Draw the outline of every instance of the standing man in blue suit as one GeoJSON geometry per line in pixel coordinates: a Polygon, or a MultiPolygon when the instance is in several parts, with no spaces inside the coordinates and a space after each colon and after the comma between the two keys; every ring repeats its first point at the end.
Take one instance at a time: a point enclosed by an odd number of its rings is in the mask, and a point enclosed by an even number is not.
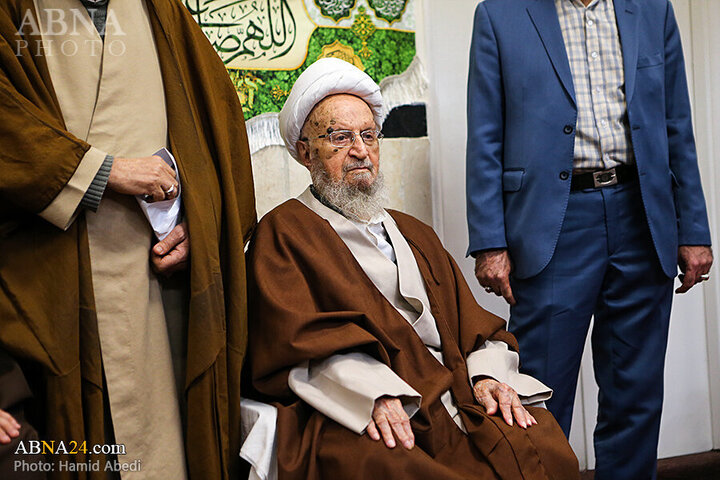
{"type": "Polygon", "coordinates": [[[580,362],[591,317],[595,317],[592,339],[596,380],[600,388],[598,417],[595,432],[596,480],[654,479],[663,390],[663,373],[673,286],[678,264],[685,275],[678,294],[707,278],[712,261],[709,228],[696,157],[681,42],[673,10],[668,0],[487,0],[477,6],[471,54],[468,105],[467,200],[470,243],[468,252],[476,258],[476,276],[486,291],[502,295],[511,306],[510,330],[516,335],[525,354],[523,369],[555,390],[548,406],[568,434],[580,362]]]}

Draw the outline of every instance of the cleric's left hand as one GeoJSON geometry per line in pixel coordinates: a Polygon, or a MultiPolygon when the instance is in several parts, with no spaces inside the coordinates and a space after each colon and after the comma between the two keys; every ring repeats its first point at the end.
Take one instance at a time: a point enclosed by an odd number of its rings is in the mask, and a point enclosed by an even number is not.
{"type": "Polygon", "coordinates": [[[491,378],[487,378],[477,381],[473,389],[474,395],[479,404],[484,406],[488,415],[493,415],[499,412],[503,417],[506,423],[511,426],[513,425],[513,416],[522,428],[526,428],[538,423],[534,417],[525,409],[514,389],[504,383],[501,383],[491,378]]]}
{"type": "Polygon", "coordinates": [[[177,271],[183,270],[187,268],[190,250],[190,245],[189,236],[184,222],[175,227],[163,240],[159,242],[152,248],[151,255],[151,261],[153,269],[156,273],[168,276],[177,271]]]}
{"type": "Polygon", "coordinates": [[[701,276],[708,275],[710,269],[713,262],[713,256],[711,247],[707,246],[689,246],[685,245],[678,248],[678,262],[680,269],[684,275],[681,286],[676,289],[675,293],[685,293],[696,284],[708,279],[701,276]]]}

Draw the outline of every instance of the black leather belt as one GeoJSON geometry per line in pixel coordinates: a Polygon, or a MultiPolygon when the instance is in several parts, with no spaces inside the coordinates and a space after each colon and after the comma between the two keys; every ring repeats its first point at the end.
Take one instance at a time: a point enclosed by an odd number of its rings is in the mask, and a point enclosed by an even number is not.
{"type": "Polygon", "coordinates": [[[638,176],[636,166],[620,165],[611,169],[577,174],[572,174],[571,187],[572,191],[588,189],[594,189],[629,182],[635,180],[638,176]]]}

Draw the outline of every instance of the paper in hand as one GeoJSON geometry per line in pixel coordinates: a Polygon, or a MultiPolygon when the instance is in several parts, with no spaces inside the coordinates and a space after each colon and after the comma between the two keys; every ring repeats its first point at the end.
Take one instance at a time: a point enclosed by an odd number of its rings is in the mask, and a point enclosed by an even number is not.
{"type": "Polygon", "coordinates": [[[178,194],[176,198],[155,202],[149,202],[144,199],[144,196],[135,196],[142,210],[152,227],[158,240],[163,240],[178,223],[181,209],[181,200],[182,190],[179,173],[176,162],[173,156],[166,148],[163,148],[153,154],[162,158],[174,170],[178,184],[178,194]]]}

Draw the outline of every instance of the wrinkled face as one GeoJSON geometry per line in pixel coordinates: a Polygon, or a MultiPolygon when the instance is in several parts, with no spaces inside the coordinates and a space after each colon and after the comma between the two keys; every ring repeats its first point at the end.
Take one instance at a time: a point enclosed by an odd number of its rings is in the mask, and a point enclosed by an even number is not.
{"type": "Polygon", "coordinates": [[[360,132],[377,128],[370,108],[361,98],[347,94],[338,94],[327,97],[317,104],[308,116],[301,133],[301,139],[297,144],[299,159],[308,169],[321,166],[333,182],[340,182],[365,190],[372,185],[377,177],[379,168],[379,141],[372,146],[366,145],[360,137],[360,132]],[[355,133],[355,143],[349,147],[339,148],[331,145],[329,138],[316,138],[339,130],[349,130],[355,133]]]}

